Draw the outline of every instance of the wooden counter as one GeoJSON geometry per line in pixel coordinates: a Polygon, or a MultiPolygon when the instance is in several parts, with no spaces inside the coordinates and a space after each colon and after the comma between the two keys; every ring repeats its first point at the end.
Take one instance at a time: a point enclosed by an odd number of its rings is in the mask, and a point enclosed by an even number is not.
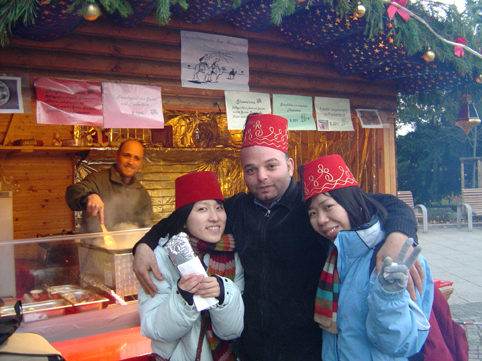
{"type": "Polygon", "coordinates": [[[151,341],[140,334],[140,327],[126,329],[102,334],[60,342],[52,343],[53,347],[58,350],[67,361],[116,361],[121,360],[128,361],[148,361],[148,356],[151,352],[151,341]]]}

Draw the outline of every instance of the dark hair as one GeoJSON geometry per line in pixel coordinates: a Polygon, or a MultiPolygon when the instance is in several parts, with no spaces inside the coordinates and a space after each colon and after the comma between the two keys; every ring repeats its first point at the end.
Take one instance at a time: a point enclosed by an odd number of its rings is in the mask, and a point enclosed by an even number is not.
{"type": "Polygon", "coordinates": [[[118,151],[117,149],[117,154],[120,154],[122,149],[125,144],[126,143],[132,141],[139,143],[143,148],[144,148],[144,147],[141,142],[136,139],[127,139],[123,141],[122,142],[119,146],[118,151]]]}
{"type": "MultiPolygon", "coordinates": [[[[378,215],[381,224],[383,225],[386,218],[387,213],[384,207],[377,201],[359,187],[357,185],[352,187],[346,187],[333,190],[325,193],[330,196],[346,210],[352,228],[355,228],[369,222],[374,215],[378,215]]],[[[309,207],[313,198],[312,198],[307,201],[306,206],[309,207]]]]}
{"type": "MultiPolygon", "coordinates": [[[[168,225],[167,226],[167,232],[171,236],[175,235],[181,232],[186,232],[185,225],[190,214],[193,208],[195,203],[191,203],[181,207],[170,214],[167,218],[168,225]]],[[[223,200],[216,200],[218,204],[225,206],[223,200]]]]}

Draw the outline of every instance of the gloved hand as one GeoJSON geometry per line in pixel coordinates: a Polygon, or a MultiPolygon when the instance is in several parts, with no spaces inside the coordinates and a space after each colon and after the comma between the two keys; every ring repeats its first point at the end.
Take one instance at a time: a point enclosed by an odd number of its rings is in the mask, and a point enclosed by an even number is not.
{"type": "Polygon", "coordinates": [[[406,288],[408,280],[408,271],[415,262],[422,249],[421,245],[417,245],[413,250],[411,254],[406,258],[409,250],[413,243],[413,238],[408,238],[405,242],[395,262],[394,263],[390,257],[385,258],[378,276],[379,281],[383,289],[388,292],[396,292],[406,288]]]}

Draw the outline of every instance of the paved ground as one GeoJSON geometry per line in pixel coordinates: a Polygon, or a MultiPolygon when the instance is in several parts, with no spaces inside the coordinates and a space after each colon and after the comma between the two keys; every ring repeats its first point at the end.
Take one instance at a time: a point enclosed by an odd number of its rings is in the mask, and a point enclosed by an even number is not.
{"type": "Polygon", "coordinates": [[[475,225],[472,232],[467,232],[467,227],[460,229],[447,226],[429,226],[428,233],[422,233],[419,228],[419,241],[423,248],[422,253],[429,262],[434,278],[453,282],[454,292],[448,300],[452,313],[453,319],[460,323],[476,323],[463,325],[466,330],[469,343],[469,354],[470,360],[482,360],[482,229],[482,225],[475,225]]]}

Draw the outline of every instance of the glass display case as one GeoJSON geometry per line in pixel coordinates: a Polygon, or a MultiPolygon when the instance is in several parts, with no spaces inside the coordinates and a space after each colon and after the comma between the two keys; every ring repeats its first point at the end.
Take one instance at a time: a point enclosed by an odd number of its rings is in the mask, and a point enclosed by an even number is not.
{"type": "Polygon", "coordinates": [[[13,306],[17,300],[21,300],[23,305],[23,322],[19,332],[33,332],[41,334],[51,342],[86,336],[123,328],[138,326],[137,301],[138,284],[132,269],[132,247],[150,229],[146,228],[114,232],[55,236],[17,240],[0,240],[0,263],[9,267],[2,272],[1,281],[11,286],[0,288],[0,318],[15,314],[13,306]]]}

